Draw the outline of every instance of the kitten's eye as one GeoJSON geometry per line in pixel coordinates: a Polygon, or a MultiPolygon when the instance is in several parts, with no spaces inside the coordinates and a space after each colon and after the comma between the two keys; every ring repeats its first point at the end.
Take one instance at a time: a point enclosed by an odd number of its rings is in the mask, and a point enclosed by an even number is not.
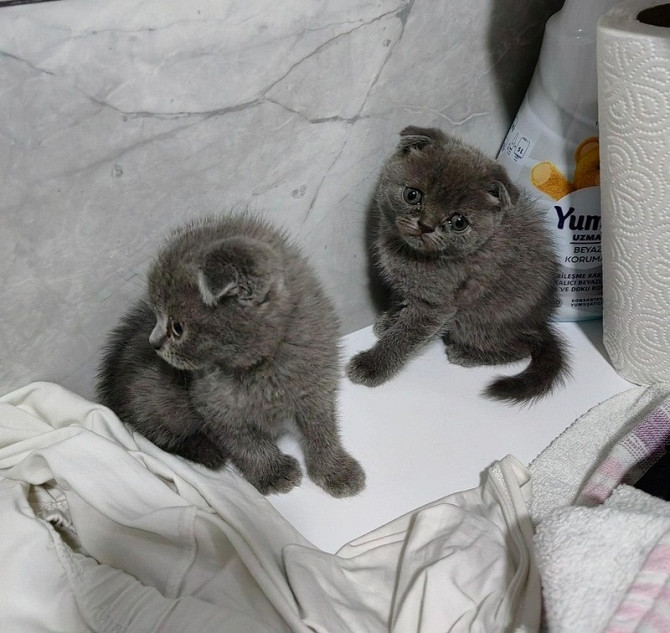
{"type": "Polygon", "coordinates": [[[184,328],[183,324],[179,322],[171,321],[170,327],[171,329],[171,333],[176,339],[180,338],[183,334],[184,328]]]}
{"type": "Polygon", "coordinates": [[[405,187],[402,194],[403,200],[407,203],[411,205],[415,205],[420,203],[423,195],[419,190],[409,187],[405,187]]]}
{"type": "Polygon", "coordinates": [[[461,232],[467,229],[469,225],[467,218],[461,214],[456,213],[448,221],[450,228],[455,232],[461,232]]]}

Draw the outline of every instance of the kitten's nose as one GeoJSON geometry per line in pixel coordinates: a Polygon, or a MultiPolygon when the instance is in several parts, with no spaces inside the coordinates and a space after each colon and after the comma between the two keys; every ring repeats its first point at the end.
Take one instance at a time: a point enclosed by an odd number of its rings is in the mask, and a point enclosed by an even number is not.
{"type": "Polygon", "coordinates": [[[432,226],[423,222],[423,221],[419,220],[418,223],[418,227],[422,234],[423,233],[430,233],[434,231],[434,226],[432,226]]]}
{"type": "Polygon", "coordinates": [[[152,347],[156,350],[160,350],[162,346],[165,341],[165,335],[162,329],[157,324],[156,326],[149,336],[149,342],[152,347]]]}

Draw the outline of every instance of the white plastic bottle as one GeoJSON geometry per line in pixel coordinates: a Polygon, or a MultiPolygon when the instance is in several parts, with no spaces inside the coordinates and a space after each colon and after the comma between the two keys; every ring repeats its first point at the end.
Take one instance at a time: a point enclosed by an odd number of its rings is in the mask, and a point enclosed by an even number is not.
{"type": "Polygon", "coordinates": [[[537,66],[525,98],[500,150],[498,159],[515,183],[529,190],[537,200],[551,228],[559,255],[560,268],[557,278],[557,320],[575,321],[601,317],[602,311],[602,277],[600,228],[599,152],[597,114],[596,27],[599,17],[621,0],[566,0],[563,8],[548,20],[537,66]]]}

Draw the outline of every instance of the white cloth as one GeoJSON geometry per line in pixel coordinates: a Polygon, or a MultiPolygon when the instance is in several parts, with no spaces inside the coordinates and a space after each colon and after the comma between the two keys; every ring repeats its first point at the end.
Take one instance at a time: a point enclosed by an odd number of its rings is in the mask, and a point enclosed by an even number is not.
{"type": "Polygon", "coordinates": [[[49,631],[117,633],[208,631],[235,633],[310,631],[324,633],[529,631],[537,630],[540,604],[538,579],[531,548],[532,530],[528,513],[529,473],[510,456],[491,466],[480,488],[452,495],[394,521],[344,547],[336,556],[321,552],[298,534],[254,488],[230,470],[213,472],[166,453],[126,429],[111,412],[50,383],[35,383],[0,398],[0,514],[3,523],[0,544],[0,631],[27,633],[49,631]]]}

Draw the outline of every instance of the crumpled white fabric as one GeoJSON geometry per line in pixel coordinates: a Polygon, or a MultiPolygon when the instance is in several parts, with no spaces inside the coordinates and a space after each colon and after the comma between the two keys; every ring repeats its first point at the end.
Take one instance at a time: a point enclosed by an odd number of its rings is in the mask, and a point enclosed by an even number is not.
{"type": "Polygon", "coordinates": [[[0,630],[27,633],[49,631],[119,633],[208,631],[244,632],[316,631],[320,633],[389,632],[537,631],[540,607],[539,582],[531,547],[532,529],[528,513],[529,479],[526,469],[509,455],[489,468],[480,488],[454,494],[400,518],[348,544],[336,556],[320,551],[305,540],[254,488],[229,469],[215,473],[162,451],[140,436],[130,433],[108,409],[87,401],[52,383],[34,383],[0,398],[0,515],[3,519],[0,546],[0,630]]]}

